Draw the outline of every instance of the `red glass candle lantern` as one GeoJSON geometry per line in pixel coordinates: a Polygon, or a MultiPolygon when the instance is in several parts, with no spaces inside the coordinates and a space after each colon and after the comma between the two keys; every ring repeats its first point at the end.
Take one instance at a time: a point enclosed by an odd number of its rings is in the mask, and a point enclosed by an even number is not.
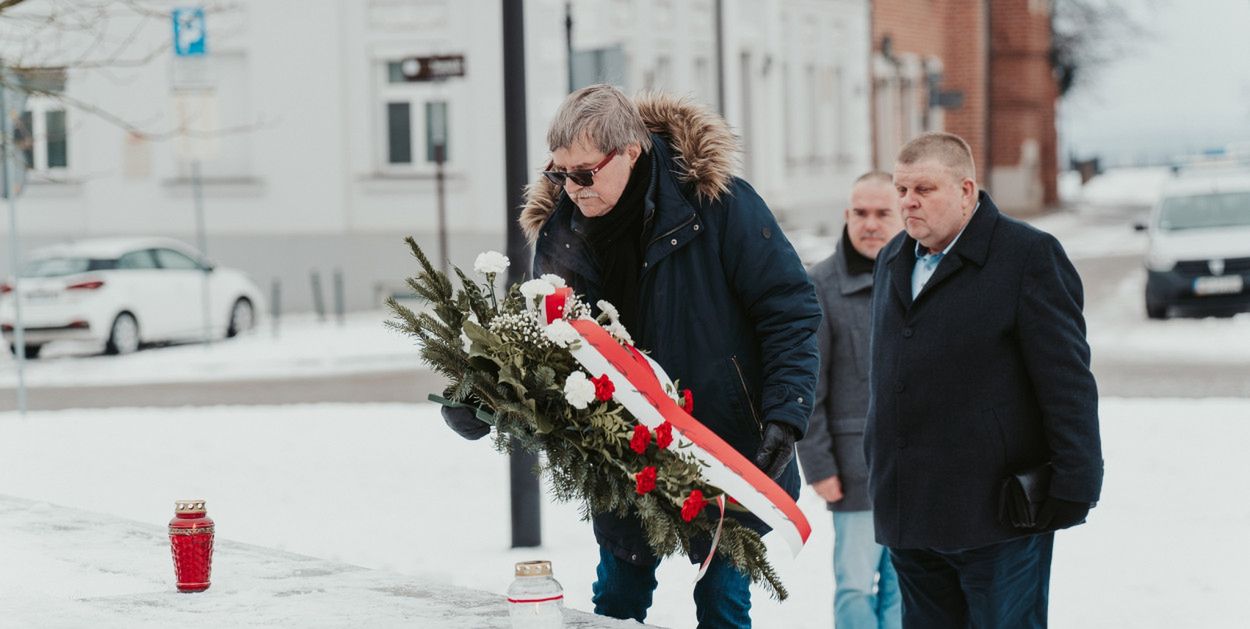
{"type": "Polygon", "coordinates": [[[214,533],[214,521],[206,515],[205,500],[181,500],[176,502],[176,516],[169,522],[169,533],[177,583],[177,589],[181,592],[197,592],[205,590],[210,586],[211,565],[214,533]]]}

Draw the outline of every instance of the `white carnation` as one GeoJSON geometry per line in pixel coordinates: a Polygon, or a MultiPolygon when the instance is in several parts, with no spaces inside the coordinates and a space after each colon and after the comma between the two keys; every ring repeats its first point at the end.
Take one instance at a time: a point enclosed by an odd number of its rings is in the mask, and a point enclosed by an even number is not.
{"type": "Polygon", "coordinates": [[[613,304],[605,300],[599,300],[596,305],[602,313],[606,314],[612,322],[619,322],[620,317],[619,312],[613,304]]]}
{"type": "Polygon", "coordinates": [[[549,295],[555,292],[555,287],[549,282],[543,279],[532,279],[521,284],[519,290],[528,302],[532,302],[537,297],[549,295]]]}
{"type": "Polygon", "coordinates": [[[478,255],[475,260],[474,265],[475,271],[483,275],[490,274],[498,274],[504,272],[510,264],[509,259],[504,255],[496,251],[486,251],[478,255]]]}
{"type": "Polygon", "coordinates": [[[552,323],[546,326],[544,331],[547,338],[556,345],[563,348],[581,339],[580,334],[565,319],[555,319],[552,323]]]}
{"type": "Polygon", "coordinates": [[[632,337],[623,325],[619,321],[613,320],[605,329],[613,336],[620,340],[633,345],[633,341],[632,337]]]}
{"type": "Polygon", "coordinates": [[[542,274],[539,279],[546,281],[556,288],[566,287],[566,282],[561,276],[553,274],[542,274]]]}
{"type": "Polygon", "coordinates": [[[579,370],[571,373],[566,380],[563,391],[566,401],[576,409],[585,409],[595,398],[595,386],[586,376],[584,372],[579,370]]]}

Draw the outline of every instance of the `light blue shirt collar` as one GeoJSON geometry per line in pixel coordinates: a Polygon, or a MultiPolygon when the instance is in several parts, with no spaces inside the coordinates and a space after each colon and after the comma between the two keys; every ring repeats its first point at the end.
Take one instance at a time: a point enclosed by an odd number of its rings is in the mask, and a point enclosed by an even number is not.
{"type": "MultiPolygon", "coordinates": [[[[913,271],[912,284],[912,298],[916,298],[921,290],[932,276],[943,257],[948,254],[967,228],[967,222],[965,225],[950,243],[940,253],[931,253],[917,240],[915,248],[916,264],[913,271]]],[[[974,209],[973,216],[979,208],[979,201],[974,209]]],[[[968,222],[971,223],[971,217],[968,222]]]]}

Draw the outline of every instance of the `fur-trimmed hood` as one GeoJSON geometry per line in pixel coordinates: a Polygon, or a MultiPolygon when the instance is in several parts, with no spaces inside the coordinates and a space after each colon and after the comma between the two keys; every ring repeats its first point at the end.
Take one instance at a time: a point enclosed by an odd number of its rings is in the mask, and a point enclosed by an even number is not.
{"type": "MultiPolygon", "coordinates": [[[[678,177],[684,183],[692,184],[695,193],[702,200],[715,200],[728,191],[740,146],[739,139],[732,132],[721,116],[687,99],[661,94],[645,94],[635,98],[635,103],[650,132],[664,137],[671,147],[678,177]]],[[[562,190],[540,175],[526,190],[526,203],[519,219],[520,225],[531,243],[536,241],[540,229],[554,210],[562,190]]]]}

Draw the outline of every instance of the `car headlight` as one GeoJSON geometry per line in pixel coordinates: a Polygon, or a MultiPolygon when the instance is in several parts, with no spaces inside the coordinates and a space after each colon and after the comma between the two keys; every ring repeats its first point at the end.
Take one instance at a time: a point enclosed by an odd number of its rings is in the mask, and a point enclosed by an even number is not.
{"type": "Polygon", "coordinates": [[[1146,265],[1148,269],[1152,271],[1163,272],[1171,271],[1176,266],[1177,260],[1174,256],[1151,250],[1146,257],[1146,265]]]}

